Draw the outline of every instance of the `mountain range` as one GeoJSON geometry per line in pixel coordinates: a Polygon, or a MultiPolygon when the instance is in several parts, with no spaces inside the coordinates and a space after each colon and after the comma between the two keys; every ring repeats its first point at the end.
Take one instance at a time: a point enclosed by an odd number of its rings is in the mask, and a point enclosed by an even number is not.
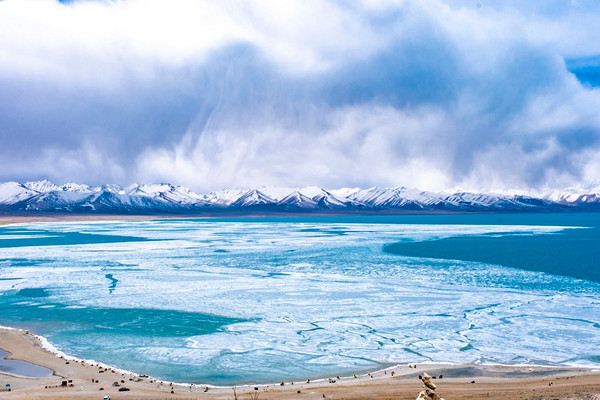
{"type": "Polygon", "coordinates": [[[600,187],[583,188],[542,192],[535,191],[507,193],[478,193],[465,191],[445,192],[434,192],[398,187],[347,188],[328,190],[313,186],[298,188],[270,187],[248,188],[236,187],[204,194],[198,194],[185,187],[168,184],[136,184],[126,187],[116,185],[90,186],[84,184],[70,183],[58,185],[46,180],[21,183],[17,182],[0,183],[0,212],[5,214],[31,212],[126,214],[136,213],[147,214],[177,213],[182,214],[208,214],[323,213],[341,214],[346,213],[452,212],[491,212],[510,211],[514,212],[537,211],[600,211],[600,187]]]}

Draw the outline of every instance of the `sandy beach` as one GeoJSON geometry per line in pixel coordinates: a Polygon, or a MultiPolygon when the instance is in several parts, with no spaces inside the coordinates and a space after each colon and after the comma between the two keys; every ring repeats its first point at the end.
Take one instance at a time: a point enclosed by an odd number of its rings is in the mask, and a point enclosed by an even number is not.
{"type": "MultiPolygon", "coordinates": [[[[520,367],[457,365],[419,365],[410,369],[408,365],[354,377],[323,379],[308,383],[304,382],[238,387],[236,391],[239,398],[282,399],[414,399],[424,386],[417,376],[426,372],[436,377],[437,393],[446,399],[600,399],[600,372],[587,369],[520,367]]],[[[124,374],[109,368],[60,357],[46,350],[39,339],[29,332],[15,329],[0,328],[0,349],[11,354],[5,360],[21,360],[50,369],[53,376],[41,378],[23,377],[0,372],[0,386],[2,399],[101,399],[108,394],[113,399],[234,399],[234,393],[231,387],[210,388],[200,385],[176,385],[133,374],[124,374]],[[5,390],[7,383],[12,388],[10,392],[5,390]],[[125,386],[130,391],[118,391],[125,386]],[[67,385],[62,386],[64,380],[67,385]]]]}

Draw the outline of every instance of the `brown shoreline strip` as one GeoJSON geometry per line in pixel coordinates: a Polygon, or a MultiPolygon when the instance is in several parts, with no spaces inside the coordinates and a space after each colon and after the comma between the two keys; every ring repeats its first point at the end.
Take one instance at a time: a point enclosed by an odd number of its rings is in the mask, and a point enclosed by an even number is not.
{"type": "MultiPolygon", "coordinates": [[[[398,367],[356,377],[344,377],[291,383],[236,387],[236,394],[239,399],[250,399],[257,395],[263,400],[276,399],[337,399],[414,400],[423,387],[423,383],[417,376],[435,375],[436,392],[448,400],[473,400],[482,398],[502,400],[515,399],[577,399],[600,400],[600,373],[585,368],[558,368],[457,365],[412,365],[398,367]]],[[[76,399],[101,399],[108,394],[112,400],[125,399],[233,399],[233,388],[211,387],[200,385],[174,385],[134,374],[125,374],[80,361],[68,361],[46,350],[35,336],[25,331],[0,328],[0,349],[12,354],[6,358],[22,360],[53,370],[55,376],[48,378],[28,378],[16,377],[0,373],[0,388],[9,383],[11,392],[2,392],[2,399],[37,399],[41,400],[76,399]]]]}

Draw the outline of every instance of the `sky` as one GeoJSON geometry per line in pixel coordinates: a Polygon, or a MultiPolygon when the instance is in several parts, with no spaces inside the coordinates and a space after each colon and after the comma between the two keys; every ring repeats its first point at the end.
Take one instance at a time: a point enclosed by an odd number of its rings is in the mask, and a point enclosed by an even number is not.
{"type": "Polygon", "coordinates": [[[281,0],[111,0],[0,0],[0,181],[50,179],[58,183],[72,181],[91,184],[169,182],[201,192],[236,186],[319,186],[332,189],[342,187],[403,186],[438,191],[450,189],[493,190],[556,189],[600,184],[600,2],[593,0],[463,1],[455,0],[281,0]]]}

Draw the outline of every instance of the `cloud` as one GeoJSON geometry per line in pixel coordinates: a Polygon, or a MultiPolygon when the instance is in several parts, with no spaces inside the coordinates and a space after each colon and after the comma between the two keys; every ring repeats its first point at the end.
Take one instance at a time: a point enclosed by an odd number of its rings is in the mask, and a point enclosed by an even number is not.
{"type": "Polygon", "coordinates": [[[504,2],[490,5],[459,1],[366,1],[345,5],[335,1],[254,1],[130,0],[108,1],[3,0],[0,9],[0,180],[48,178],[60,181],[74,180],[92,183],[146,181],[169,181],[203,191],[238,185],[319,185],[327,187],[387,185],[439,190],[450,188],[497,189],[560,187],[583,184],[598,179],[600,146],[600,89],[578,80],[571,70],[585,67],[584,60],[597,60],[600,8],[596,2],[504,2]]]}

